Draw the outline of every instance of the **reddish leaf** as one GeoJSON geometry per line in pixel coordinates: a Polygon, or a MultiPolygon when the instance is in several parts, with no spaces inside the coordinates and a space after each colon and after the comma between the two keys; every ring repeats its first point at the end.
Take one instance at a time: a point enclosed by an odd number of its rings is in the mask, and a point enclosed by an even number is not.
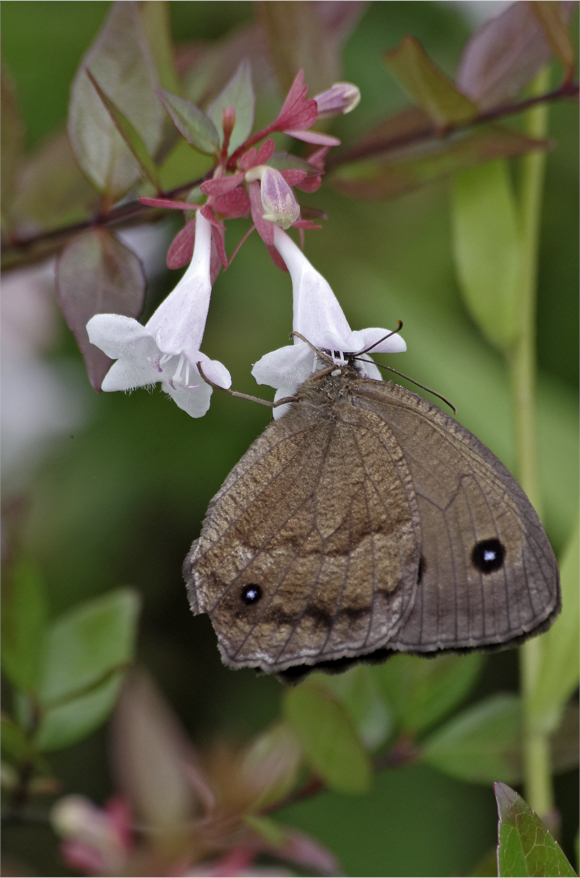
{"type": "Polygon", "coordinates": [[[495,126],[488,126],[466,136],[435,140],[423,144],[420,153],[410,150],[403,150],[387,158],[361,161],[341,166],[331,177],[333,183],[339,190],[356,197],[368,199],[378,199],[395,197],[455,172],[496,158],[517,156],[533,149],[548,149],[550,145],[548,141],[532,140],[510,129],[495,126]]]}
{"type": "Polygon", "coordinates": [[[179,269],[190,263],[192,258],[195,239],[195,230],[196,222],[194,218],[183,227],[178,233],[173,240],[169,248],[166,259],[166,264],[169,269],[179,269]]]}
{"type": "Polygon", "coordinates": [[[129,0],[112,4],[110,12],[96,39],[84,57],[72,85],[68,125],[69,134],[75,155],[80,165],[99,191],[107,194],[112,202],[122,196],[140,178],[139,166],[118,131],[85,72],[85,68],[89,68],[105,92],[129,121],[142,139],[149,154],[153,156],[160,142],[163,124],[163,108],[151,92],[157,83],[157,76],[141,23],[137,3],[129,0]]]}
{"type": "Polygon", "coordinates": [[[262,203],[259,183],[254,182],[250,184],[250,194],[252,218],[258,232],[264,243],[268,246],[272,246],[274,239],[274,227],[272,223],[263,219],[263,215],[264,209],[262,203]]]}
{"type": "Polygon", "coordinates": [[[321,184],[321,175],[305,178],[301,183],[297,184],[297,188],[305,192],[315,192],[320,188],[321,184]]]}
{"type": "Polygon", "coordinates": [[[245,189],[238,188],[233,191],[224,195],[217,199],[214,205],[215,212],[220,215],[230,219],[238,218],[246,215],[251,209],[250,199],[245,189]]]}
{"type": "MultiPolygon", "coordinates": [[[[530,8],[533,4],[526,2],[514,2],[503,13],[487,22],[468,43],[463,53],[456,82],[460,90],[474,100],[481,110],[506,103],[515,98],[545,63],[549,61],[552,54],[549,45],[536,17],[530,8]]],[[[569,20],[575,7],[573,2],[557,3],[565,20],[569,20]]]]}
{"type": "Polygon", "coordinates": [[[277,130],[294,127],[301,129],[305,129],[311,126],[316,121],[318,114],[318,109],[315,101],[306,99],[308,88],[304,81],[304,73],[300,69],[292,84],[279,114],[273,126],[277,130]]]}
{"type": "Polygon", "coordinates": [[[282,176],[289,186],[297,185],[302,183],[306,176],[306,172],[299,170],[287,170],[285,171],[281,171],[282,176]]]}
{"type": "Polygon", "coordinates": [[[214,196],[218,197],[227,193],[238,187],[245,177],[245,173],[238,173],[230,176],[213,179],[201,183],[200,188],[201,192],[210,196],[214,196]]]}
{"type": "Polygon", "coordinates": [[[477,107],[456,88],[452,82],[433,62],[427,55],[421,45],[413,37],[406,37],[397,49],[388,53],[385,57],[385,62],[390,71],[414,102],[421,107],[438,126],[443,127],[453,124],[460,124],[468,121],[477,115],[477,107]]]}
{"type": "Polygon", "coordinates": [[[276,248],[272,245],[267,245],[267,250],[272,260],[276,266],[287,273],[288,273],[288,269],[284,261],[278,252],[276,248]]]}
{"type": "Polygon", "coordinates": [[[86,322],[97,313],[114,313],[137,318],[143,309],[146,281],[139,259],[105,228],[95,228],[81,234],[71,240],[62,251],[57,262],[56,278],[59,303],[69,327],[74,334],[86,364],[91,383],[97,391],[112,361],[102,351],[90,344],[86,330],[86,322]]]}

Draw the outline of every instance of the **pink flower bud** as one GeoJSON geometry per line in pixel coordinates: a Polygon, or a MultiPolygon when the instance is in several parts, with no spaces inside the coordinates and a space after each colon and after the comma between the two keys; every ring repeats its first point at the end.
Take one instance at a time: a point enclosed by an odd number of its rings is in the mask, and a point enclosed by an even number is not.
{"type": "Polygon", "coordinates": [[[261,183],[261,199],[264,212],[262,218],[284,229],[288,228],[300,217],[300,209],[291,188],[285,180],[282,173],[268,166],[262,165],[249,171],[246,175],[246,181],[251,182],[259,179],[261,183]]]}
{"type": "Polygon", "coordinates": [[[336,83],[328,90],[314,97],[318,108],[318,119],[329,118],[338,115],[343,115],[352,111],[360,103],[360,91],[355,85],[345,82],[336,83]]]}

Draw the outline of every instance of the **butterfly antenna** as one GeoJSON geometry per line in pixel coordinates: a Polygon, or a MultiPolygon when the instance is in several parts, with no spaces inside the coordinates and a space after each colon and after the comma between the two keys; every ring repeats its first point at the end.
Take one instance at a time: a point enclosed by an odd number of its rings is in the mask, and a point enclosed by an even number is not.
{"type": "MultiPolygon", "coordinates": [[[[455,406],[446,398],[442,395],[424,385],[423,385],[391,367],[383,364],[368,360],[361,360],[364,362],[373,362],[373,364],[378,366],[383,369],[390,371],[405,379],[416,386],[424,390],[438,398],[449,406],[455,415],[457,412],[455,406]]],[[[361,359],[358,355],[355,359],[361,359]]]]}
{"type": "Polygon", "coordinates": [[[245,393],[234,391],[229,388],[226,388],[213,382],[204,374],[201,362],[198,362],[197,365],[201,378],[214,389],[224,391],[230,395],[235,397],[244,399],[264,405],[271,408],[276,408],[284,404],[297,401],[297,397],[285,397],[274,402],[268,401],[245,393]]]}
{"type": "Polygon", "coordinates": [[[336,368],[336,365],[332,358],[323,351],[315,346],[306,338],[300,333],[296,331],[292,331],[289,335],[289,337],[295,336],[307,344],[320,358],[325,360],[334,368],[336,368]]]}

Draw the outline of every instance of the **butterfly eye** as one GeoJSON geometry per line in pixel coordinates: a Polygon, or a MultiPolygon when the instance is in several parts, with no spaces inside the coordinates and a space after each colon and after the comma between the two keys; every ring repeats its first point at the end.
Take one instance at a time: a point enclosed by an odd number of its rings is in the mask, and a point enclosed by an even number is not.
{"type": "Polygon", "coordinates": [[[244,602],[249,605],[257,603],[262,598],[262,590],[260,586],[255,584],[250,584],[243,587],[241,591],[241,597],[244,602]]]}
{"type": "Polygon", "coordinates": [[[501,568],[503,566],[505,555],[505,550],[499,539],[491,539],[478,542],[475,546],[472,553],[472,564],[483,573],[490,573],[501,568]]]}

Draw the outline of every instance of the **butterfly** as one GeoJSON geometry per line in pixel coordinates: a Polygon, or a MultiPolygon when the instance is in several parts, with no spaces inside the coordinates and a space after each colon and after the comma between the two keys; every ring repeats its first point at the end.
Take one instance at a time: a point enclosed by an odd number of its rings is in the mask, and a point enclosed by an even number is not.
{"type": "Polygon", "coordinates": [[[313,670],[339,672],[358,662],[379,662],[398,652],[426,655],[513,646],[548,628],[560,610],[559,573],[554,553],[536,512],[513,476],[482,442],[442,410],[402,386],[361,376],[352,356],[341,365],[319,370],[302,383],[284,415],[265,429],[228,476],[211,503],[201,533],[183,563],[192,612],[209,614],[224,663],[233,668],[252,667],[294,683],[313,670]]]}

